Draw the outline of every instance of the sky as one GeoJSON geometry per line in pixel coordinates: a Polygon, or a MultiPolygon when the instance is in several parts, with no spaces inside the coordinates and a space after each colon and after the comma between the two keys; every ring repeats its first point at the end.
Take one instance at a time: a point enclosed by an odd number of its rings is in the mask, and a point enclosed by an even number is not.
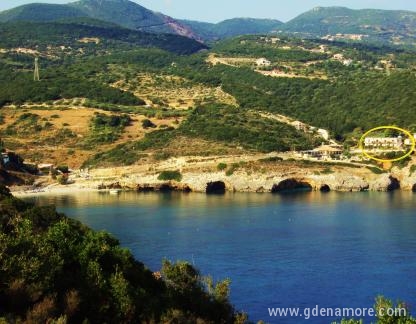
{"type": "MultiPolygon", "coordinates": [[[[237,17],[268,18],[277,19],[285,22],[310,9],[317,6],[344,6],[354,9],[373,8],[380,9],[407,10],[416,11],[416,1],[412,0],[133,0],[148,9],[160,12],[175,18],[196,20],[210,22],[218,22],[227,19],[237,17]]],[[[4,10],[24,4],[35,2],[52,3],[68,3],[68,0],[0,0],[0,10],[4,10]]]]}

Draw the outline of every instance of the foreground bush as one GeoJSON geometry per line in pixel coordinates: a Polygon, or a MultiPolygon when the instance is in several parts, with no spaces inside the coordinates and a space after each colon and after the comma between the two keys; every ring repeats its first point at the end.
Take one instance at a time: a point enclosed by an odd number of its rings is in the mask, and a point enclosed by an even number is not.
{"type": "Polygon", "coordinates": [[[35,207],[11,196],[7,189],[2,186],[0,195],[0,323],[44,323],[48,322],[73,323],[182,323],[181,319],[185,318],[192,323],[235,323],[237,318],[242,323],[240,314],[236,314],[228,299],[228,280],[215,285],[209,280],[204,279],[195,268],[186,263],[173,264],[165,260],[161,274],[155,275],[141,263],[135,260],[128,250],[121,248],[117,240],[105,232],[96,232],[79,223],[59,213],[52,207],[35,207]]]}

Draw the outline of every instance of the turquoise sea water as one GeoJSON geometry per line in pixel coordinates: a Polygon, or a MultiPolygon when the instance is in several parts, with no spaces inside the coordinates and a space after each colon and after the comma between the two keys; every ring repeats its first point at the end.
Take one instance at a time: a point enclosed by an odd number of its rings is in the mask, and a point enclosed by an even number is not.
{"type": "Polygon", "coordinates": [[[376,296],[381,294],[395,300],[402,299],[416,311],[416,194],[396,192],[392,193],[304,193],[285,195],[257,194],[229,194],[222,196],[208,196],[201,194],[150,194],[122,193],[118,196],[95,193],[30,198],[40,204],[55,204],[59,210],[97,230],[107,230],[116,236],[124,246],[129,248],[135,256],[153,270],[160,269],[162,259],[185,260],[195,264],[203,274],[211,274],[216,280],[228,277],[232,280],[231,300],[237,309],[246,311],[254,322],[261,319],[269,323],[331,323],[332,318],[312,318],[307,321],[301,318],[274,318],[269,316],[268,307],[287,307],[312,308],[318,305],[325,308],[334,307],[372,307],[376,296]]]}

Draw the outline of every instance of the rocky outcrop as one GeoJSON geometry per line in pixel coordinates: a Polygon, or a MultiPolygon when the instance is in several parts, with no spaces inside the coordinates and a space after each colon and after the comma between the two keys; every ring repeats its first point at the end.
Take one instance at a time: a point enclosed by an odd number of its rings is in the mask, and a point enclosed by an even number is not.
{"type": "Polygon", "coordinates": [[[251,173],[238,169],[234,174],[226,176],[225,172],[210,172],[182,171],[182,182],[169,181],[158,181],[158,173],[151,174],[146,172],[133,174],[131,173],[114,181],[106,183],[89,181],[88,186],[93,186],[108,189],[118,188],[136,190],[141,192],[158,191],[171,191],[213,193],[236,192],[255,192],[262,193],[279,192],[291,190],[308,190],[326,192],[332,191],[353,192],[359,192],[367,190],[385,192],[400,189],[416,191],[416,179],[406,177],[408,170],[404,170],[401,175],[397,173],[387,174],[376,174],[364,168],[358,170],[349,168],[343,169],[339,168],[331,174],[319,174],[307,168],[294,168],[289,170],[270,172],[264,171],[251,173]]]}
{"type": "Polygon", "coordinates": [[[400,189],[400,181],[391,175],[387,174],[382,174],[384,175],[379,176],[375,181],[370,184],[370,190],[374,191],[385,192],[393,191],[399,189],[400,189]]]}
{"type": "Polygon", "coordinates": [[[295,179],[291,178],[293,179],[290,179],[284,180],[279,183],[274,185],[272,188],[272,193],[286,192],[291,191],[312,191],[313,189],[312,185],[306,181],[305,180],[295,179]]]}
{"type": "Polygon", "coordinates": [[[332,174],[330,175],[324,175],[314,176],[313,179],[317,184],[315,190],[327,191],[331,191],[350,192],[358,192],[365,191],[369,189],[369,183],[364,179],[360,177],[351,175],[339,174],[332,174]]]}

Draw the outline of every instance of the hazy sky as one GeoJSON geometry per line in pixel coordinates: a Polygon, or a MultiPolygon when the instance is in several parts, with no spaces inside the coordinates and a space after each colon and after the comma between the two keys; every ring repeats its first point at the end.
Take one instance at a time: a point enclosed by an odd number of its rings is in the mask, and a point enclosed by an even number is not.
{"type": "MultiPolygon", "coordinates": [[[[203,21],[216,22],[226,19],[236,17],[272,18],[287,21],[293,18],[299,14],[316,6],[344,6],[355,9],[367,8],[390,9],[399,9],[416,11],[416,1],[412,0],[136,0],[134,1],[154,11],[158,11],[176,18],[184,18],[203,21]]],[[[20,5],[33,2],[56,3],[65,3],[70,2],[67,0],[0,0],[0,10],[11,8],[20,5]]]]}

